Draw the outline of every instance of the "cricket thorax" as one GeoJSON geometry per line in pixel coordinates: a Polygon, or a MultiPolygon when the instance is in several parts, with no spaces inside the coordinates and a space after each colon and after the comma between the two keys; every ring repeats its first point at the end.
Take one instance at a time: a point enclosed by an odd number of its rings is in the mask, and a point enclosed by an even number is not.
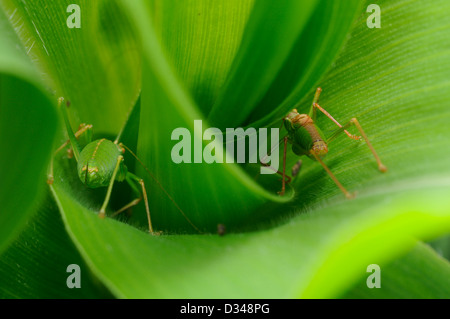
{"type": "Polygon", "coordinates": [[[306,114],[299,114],[297,110],[295,109],[293,109],[287,116],[290,121],[291,121],[293,125],[303,126],[304,127],[309,125],[313,125],[314,123],[311,117],[306,114]]]}
{"type": "Polygon", "coordinates": [[[287,117],[290,121],[294,127],[301,128],[303,133],[297,136],[297,142],[304,148],[312,155],[314,154],[320,157],[325,156],[328,152],[328,148],[312,118],[306,114],[299,114],[296,109],[293,109],[288,115],[287,117]]]}

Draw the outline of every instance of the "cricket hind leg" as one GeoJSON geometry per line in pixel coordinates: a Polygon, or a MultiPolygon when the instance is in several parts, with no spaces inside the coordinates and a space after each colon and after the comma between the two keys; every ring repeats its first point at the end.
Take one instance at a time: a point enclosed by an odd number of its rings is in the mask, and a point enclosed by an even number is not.
{"type": "Polygon", "coordinates": [[[315,103],[316,105],[319,101],[319,98],[322,91],[322,88],[320,87],[319,86],[316,90],[311,107],[309,114],[310,118],[311,116],[314,122],[316,119],[317,113],[316,115],[316,110],[315,103]]]}
{"type": "MultiPolygon", "coordinates": [[[[159,235],[159,233],[154,233],[151,221],[149,208],[147,195],[143,179],[142,179],[131,173],[127,171],[126,179],[131,186],[133,182],[136,182],[140,184],[142,191],[142,196],[144,200],[148,219],[149,226],[149,230],[150,234],[155,235],[159,235]]],[[[113,185],[114,183],[121,164],[123,160],[123,155],[119,155],[117,161],[113,174],[110,181],[104,202],[100,210],[99,215],[100,218],[104,218],[106,215],[105,211],[109,201],[112,191],[113,185]]],[[[142,199],[138,198],[139,199],[134,200],[123,208],[120,210],[122,211],[128,208],[137,204],[142,199]]],[[[137,190],[133,184],[132,189],[137,190]]]]}
{"type": "Polygon", "coordinates": [[[361,139],[361,136],[358,136],[350,134],[346,129],[349,126],[343,126],[336,120],[335,120],[333,116],[332,116],[323,108],[317,103],[313,103],[313,105],[314,113],[317,108],[319,110],[337,125],[348,137],[352,139],[357,140],[361,139]]]}
{"type": "Polygon", "coordinates": [[[145,186],[143,179],[137,176],[130,172],[127,172],[126,179],[127,182],[138,197],[114,213],[113,216],[117,215],[129,208],[134,206],[144,199],[145,206],[148,222],[149,230],[150,234],[159,236],[160,232],[154,232],[151,220],[151,217],[149,207],[147,194],[145,186]],[[136,184],[139,184],[141,188],[140,192],[136,184]]]}
{"type": "MultiPolygon", "coordinates": [[[[173,204],[180,213],[193,228],[201,234],[202,232],[188,217],[173,198],[166,190],[156,177],[152,173],[133,151],[124,144],[117,141],[118,145],[122,148],[128,151],[140,164],[144,168],[148,174],[159,187],[165,194],[173,204]]],[[[143,180],[135,177],[140,180],[140,184],[143,190],[145,197],[147,213],[149,224],[150,227],[151,225],[150,212],[148,206],[148,202],[146,198],[145,188],[143,180]]],[[[155,232],[150,231],[154,235],[158,235],[162,233],[161,231],[155,232]]],[[[131,174],[134,176],[136,175],[131,174]]]]}
{"type": "Polygon", "coordinates": [[[111,215],[111,217],[114,217],[134,206],[135,206],[142,201],[142,195],[139,189],[136,185],[136,179],[132,178],[131,177],[131,173],[127,173],[125,179],[128,184],[131,188],[136,198],[121,208],[111,215]]]}
{"type": "Polygon", "coordinates": [[[346,129],[353,125],[356,126],[362,137],[365,141],[367,145],[374,157],[377,163],[379,171],[381,172],[385,172],[387,171],[387,167],[383,164],[380,158],[371,143],[357,119],[358,118],[352,118],[349,122],[342,126],[327,139],[327,143],[328,143],[335,139],[339,134],[343,132],[347,132],[346,129]]]}

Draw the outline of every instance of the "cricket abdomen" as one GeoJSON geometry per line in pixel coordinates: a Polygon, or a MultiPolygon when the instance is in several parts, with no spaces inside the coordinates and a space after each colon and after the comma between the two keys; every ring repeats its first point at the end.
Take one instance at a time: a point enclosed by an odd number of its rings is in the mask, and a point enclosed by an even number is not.
{"type": "Polygon", "coordinates": [[[304,127],[310,137],[311,143],[308,149],[310,158],[314,159],[315,160],[314,154],[321,158],[325,156],[328,152],[328,148],[326,143],[323,139],[323,134],[315,124],[311,123],[312,124],[308,124],[304,127]]]}
{"type": "Polygon", "coordinates": [[[323,134],[315,124],[311,117],[306,114],[300,114],[294,109],[288,116],[288,121],[289,124],[285,123],[290,132],[290,138],[293,145],[293,149],[294,153],[300,156],[303,155],[307,155],[314,159],[315,159],[314,154],[320,157],[322,157],[326,155],[328,151],[327,145],[324,139],[323,134]],[[290,124],[292,129],[289,129],[290,124]]]}
{"type": "MultiPolygon", "coordinates": [[[[122,150],[118,145],[107,139],[101,139],[92,142],[85,146],[80,155],[77,168],[80,180],[86,185],[91,188],[104,187],[108,186],[113,174],[115,168],[117,164],[118,157],[122,154],[122,150]]],[[[127,170],[126,166],[122,163],[120,163],[119,170],[116,176],[116,180],[123,181],[125,177],[127,170]]]]}

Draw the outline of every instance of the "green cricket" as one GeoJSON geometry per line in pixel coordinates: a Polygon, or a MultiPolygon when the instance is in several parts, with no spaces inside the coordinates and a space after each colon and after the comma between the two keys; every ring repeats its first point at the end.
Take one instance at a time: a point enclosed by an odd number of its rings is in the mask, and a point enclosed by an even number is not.
{"type": "MultiPolygon", "coordinates": [[[[125,164],[123,155],[126,150],[131,153],[150,175],[186,219],[195,229],[199,231],[197,227],[190,221],[181,209],[153,175],[136,155],[129,148],[119,141],[121,133],[118,134],[117,138],[113,141],[103,138],[98,140],[92,141],[92,125],[81,124],[77,132],[73,132],[69,122],[66,107],[62,106],[64,98],[58,98],[58,107],[62,112],[69,140],[64,143],[55,151],[54,156],[70,143],[73,154],[77,162],[77,171],[81,182],[90,188],[108,187],[105,198],[98,214],[99,218],[105,218],[107,208],[115,181],[121,182],[126,181],[138,197],[114,213],[112,217],[122,212],[144,200],[148,223],[149,233],[153,235],[159,235],[161,232],[155,232],[153,228],[151,218],[146,189],[143,179],[130,172],[125,164]],[[77,139],[82,133],[86,134],[88,144],[82,149],[77,139]]],[[[50,166],[50,170],[47,181],[48,185],[53,183],[53,160],[50,166]]]]}
{"type": "MultiPolygon", "coordinates": [[[[286,175],[286,161],[287,143],[292,144],[292,151],[299,156],[306,156],[320,163],[323,168],[348,199],[354,198],[354,194],[350,193],[339,181],[323,161],[324,156],[328,153],[328,144],[340,134],[344,133],[350,138],[354,140],[359,140],[363,138],[378,164],[378,168],[380,172],[387,172],[387,167],[381,162],[380,158],[367,137],[363,129],[356,118],[352,118],[348,123],[342,125],[337,121],[324,109],[318,104],[320,94],[322,90],[320,87],[316,90],[309,114],[300,114],[295,107],[287,116],[283,118],[283,124],[288,134],[283,138],[284,142],[283,161],[283,168],[282,172],[277,171],[282,177],[282,188],[279,194],[284,196],[285,190],[285,185],[291,181],[290,177],[286,175]],[[321,112],[336,124],[339,128],[327,138],[326,138],[315,122],[318,109],[321,112]],[[354,124],[362,136],[351,135],[346,129],[354,124]]],[[[294,178],[297,175],[301,165],[301,160],[294,165],[292,170],[294,178]]]]}

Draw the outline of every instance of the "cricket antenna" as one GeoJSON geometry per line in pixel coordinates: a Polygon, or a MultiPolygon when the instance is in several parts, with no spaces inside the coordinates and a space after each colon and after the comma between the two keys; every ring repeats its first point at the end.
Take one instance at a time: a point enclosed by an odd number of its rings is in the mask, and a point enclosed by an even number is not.
{"type": "Polygon", "coordinates": [[[147,172],[150,176],[158,185],[163,191],[170,200],[175,206],[177,209],[188,222],[197,232],[202,233],[203,233],[186,215],[183,211],[168,192],[166,190],[159,181],[150,171],[137,156],[134,152],[130,150],[127,146],[122,143],[119,143],[119,146],[124,147],[129,153],[133,155],[133,156],[147,172]]]}

